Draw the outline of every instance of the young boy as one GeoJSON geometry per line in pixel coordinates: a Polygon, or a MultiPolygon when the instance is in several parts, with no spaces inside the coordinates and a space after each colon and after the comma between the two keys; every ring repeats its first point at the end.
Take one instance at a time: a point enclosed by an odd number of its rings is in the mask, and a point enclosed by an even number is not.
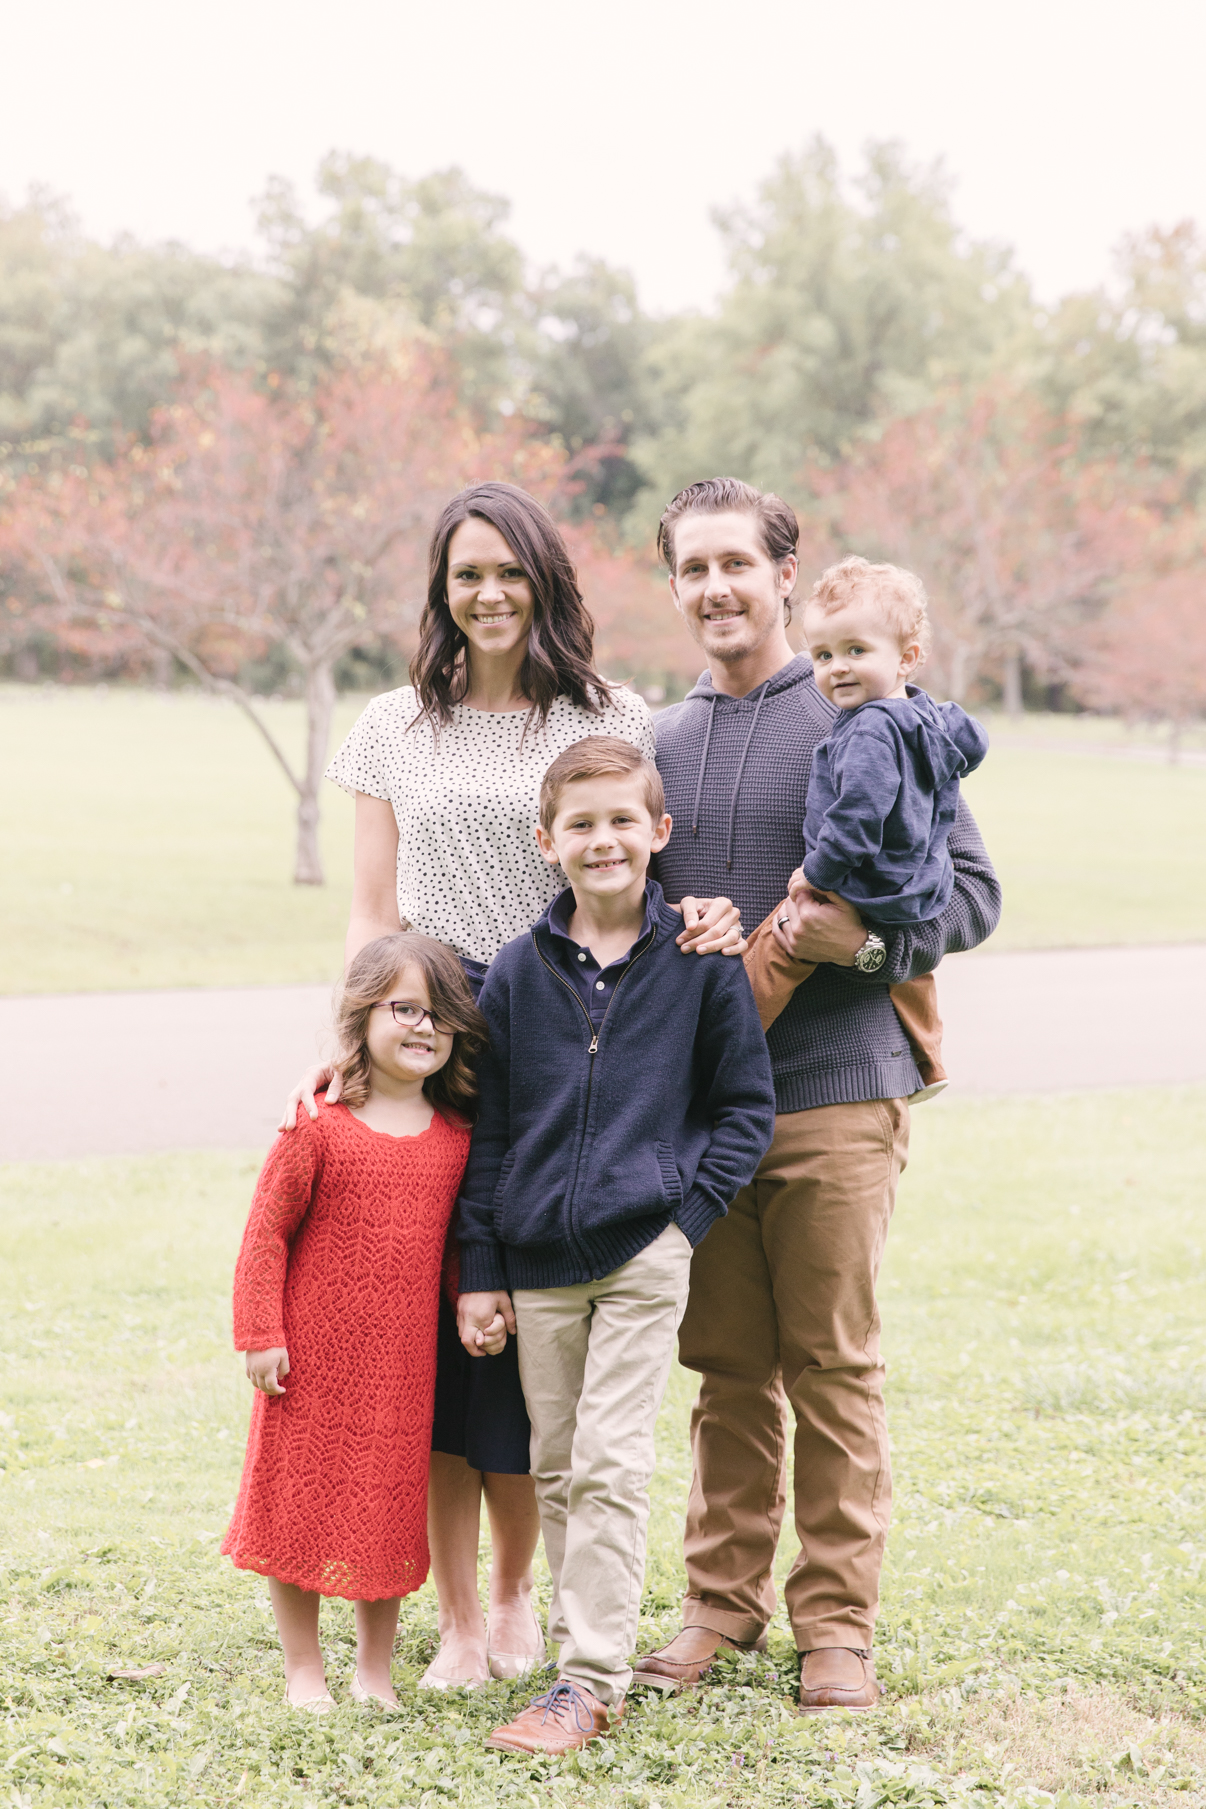
{"type": "Polygon", "coordinates": [[[559,1681],[486,1743],[499,1750],[567,1752],[609,1731],[622,1713],[641,1600],[656,1420],[686,1299],[692,1250],[755,1172],[774,1135],[774,1096],[766,1044],[743,964],[719,959],[684,963],[675,942],[681,923],[646,870],[672,830],[657,769],[627,741],[601,736],[582,740],[555,759],[543,780],[537,836],[543,857],[570,880],[539,922],[495,957],[480,996],[491,1048],[480,1064],[480,1113],[458,1206],[461,1337],[474,1356],[498,1349],[504,1329],[517,1335],[521,1376],[532,1425],[532,1463],[553,1590],[549,1634],[560,1647],[559,1681]]]}
{"type": "MultiPolygon", "coordinates": [[[[960,777],[980,766],[989,745],[984,730],[955,703],[937,704],[911,682],[929,647],[927,598],[920,578],[898,567],[851,557],[822,573],[804,607],[803,626],[818,689],[840,711],[836,724],[815,753],[807,795],[802,876],[793,876],[792,895],[806,885],[854,903],[870,929],[923,922],[938,917],[950,901],[955,877],[947,846],[957,807],[960,777]]],[[[926,1088],[913,1098],[927,1097],[946,1084],[933,976],[892,987],[892,1001],[910,1040],[926,1088]]],[[[798,972],[783,976],[783,988],[799,983],[798,972]]]]}

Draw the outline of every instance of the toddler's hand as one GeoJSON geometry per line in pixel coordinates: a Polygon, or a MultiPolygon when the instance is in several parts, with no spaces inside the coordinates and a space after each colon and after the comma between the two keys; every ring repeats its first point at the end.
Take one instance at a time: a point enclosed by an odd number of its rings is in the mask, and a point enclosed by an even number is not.
{"type": "Polygon", "coordinates": [[[795,903],[799,903],[802,899],[814,902],[830,902],[834,895],[819,891],[810,884],[801,866],[793,872],[788,883],[788,897],[795,903]]]}
{"type": "Polygon", "coordinates": [[[270,1396],[282,1395],[286,1392],[279,1384],[279,1380],[289,1373],[290,1366],[286,1348],[274,1348],[262,1352],[250,1351],[245,1353],[246,1374],[256,1388],[270,1396]]]}
{"type": "Polygon", "coordinates": [[[507,1335],[506,1323],[501,1313],[496,1313],[495,1317],[487,1327],[477,1332],[477,1341],[486,1354],[493,1356],[499,1355],[505,1347],[507,1335]]]}
{"type": "Polygon", "coordinates": [[[471,1356],[499,1355],[504,1348],[507,1333],[515,1334],[516,1324],[510,1296],[506,1291],[463,1293],[458,1300],[458,1333],[462,1343],[471,1356]]]}

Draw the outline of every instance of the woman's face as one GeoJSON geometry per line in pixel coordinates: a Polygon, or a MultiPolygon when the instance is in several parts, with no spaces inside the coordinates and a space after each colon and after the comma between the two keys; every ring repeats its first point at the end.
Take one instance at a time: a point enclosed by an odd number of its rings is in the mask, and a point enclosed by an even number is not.
{"type": "Polygon", "coordinates": [[[500,532],[491,522],[471,516],[459,525],[450,539],[447,572],[447,601],[454,621],[466,637],[472,653],[496,657],[526,646],[533,618],[534,602],[528,576],[500,532]]]}

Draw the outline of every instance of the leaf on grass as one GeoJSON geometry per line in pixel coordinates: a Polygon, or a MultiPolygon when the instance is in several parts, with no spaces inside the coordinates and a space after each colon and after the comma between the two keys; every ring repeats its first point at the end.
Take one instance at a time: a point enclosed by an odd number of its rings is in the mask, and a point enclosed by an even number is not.
{"type": "Polygon", "coordinates": [[[106,1675],[109,1680],[117,1680],[140,1681],[163,1674],[167,1667],[161,1663],[140,1668],[114,1669],[109,1670],[106,1675]]]}

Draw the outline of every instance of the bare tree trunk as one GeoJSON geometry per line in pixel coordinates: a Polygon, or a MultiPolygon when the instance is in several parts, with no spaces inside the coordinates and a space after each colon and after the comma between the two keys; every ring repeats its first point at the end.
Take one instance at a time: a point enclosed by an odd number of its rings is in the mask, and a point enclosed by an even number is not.
{"type": "Polygon", "coordinates": [[[1011,722],[1019,720],[1023,714],[1022,663],[1020,652],[1015,646],[1004,655],[1002,683],[1004,708],[1011,722]]]}
{"type": "Polygon", "coordinates": [[[319,788],[327,761],[327,753],[335,696],[332,660],[319,660],[307,670],[305,689],[307,741],[304,775],[298,788],[297,839],[294,884],[321,885],[325,883],[318,841],[320,811],[318,799],[319,788]]]}
{"type": "Polygon", "coordinates": [[[948,655],[948,693],[950,700],[962,704],[969,682],[970,651],[964,643],[956,642],[948,655]]]}

